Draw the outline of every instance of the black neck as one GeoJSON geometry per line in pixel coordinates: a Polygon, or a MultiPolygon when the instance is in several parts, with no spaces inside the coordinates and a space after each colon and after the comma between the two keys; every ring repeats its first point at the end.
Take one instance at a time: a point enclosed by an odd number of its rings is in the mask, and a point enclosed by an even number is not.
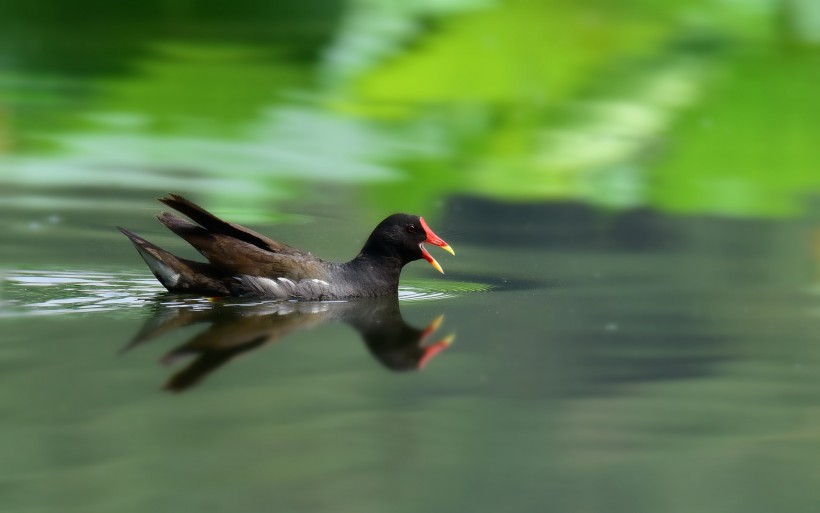
{"type": "Polygon", "coordinates": [[[383,255],[375,255],[362,252],[349,262],[340,265],[338,278],[342,286],[358,291],[357,295],[364,297],[373,297],[388,294],[397,294],[400,274],[404,264],[398,257],[383,255]]]}

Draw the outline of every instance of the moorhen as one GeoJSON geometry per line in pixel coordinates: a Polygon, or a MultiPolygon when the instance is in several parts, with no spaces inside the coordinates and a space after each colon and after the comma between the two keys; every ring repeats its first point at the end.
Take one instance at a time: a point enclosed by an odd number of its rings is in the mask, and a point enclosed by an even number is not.
{"type": "Polygon", "coordinates": [[[195,224],[165,211],[157,216],[163,224],[194,247],[207,259],[207,263],[180,258],[123,228],[117,228],[129,238],[160,283],[171,292],[195,294],[214,297],[264,297],[295,300],[335,300],[374,297],[397,293],[400,273],[405,264],[423,258],[442,273],[442,268],[424,247],[424,242],[436,245],[453,254],[453,249],[431,230],[422,217],[406,214],[393,214],[377,225],[356,257],[345,263],[330,262],[264,236],[237,224],[225,221],[179,195],[171,194],[158,200],[190,218],[195,224]]]}

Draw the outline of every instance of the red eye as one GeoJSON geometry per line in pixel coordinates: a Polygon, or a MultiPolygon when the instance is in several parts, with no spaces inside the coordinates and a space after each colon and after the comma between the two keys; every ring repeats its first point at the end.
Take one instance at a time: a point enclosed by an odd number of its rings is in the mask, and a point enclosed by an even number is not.
{"type": "Polygon", "coordinates": [[[416,228],[415,225],[411,224],[409,225],[407,225],[406,229],[408,233],[414,233],[416,232],[416,228]]]}

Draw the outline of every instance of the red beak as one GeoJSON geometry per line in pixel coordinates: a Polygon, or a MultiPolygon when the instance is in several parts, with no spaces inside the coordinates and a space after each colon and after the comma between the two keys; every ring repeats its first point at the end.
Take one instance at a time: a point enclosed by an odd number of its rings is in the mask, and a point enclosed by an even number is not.
{"type": "Polygon", "coordinates": [[[425,243],[429,243],[440,247],[455,256],[455,254],[452,248],[442,239],[435,234],[429,227],[423,218],[424,217],[420,217],[420,223],[427,236],[426,240],[422,242],[419,246],[421,250],[423,258],[429,262],[432,266],[443,274],[443,270],[436,260],[429,254],[423,245],[425,243]]]}

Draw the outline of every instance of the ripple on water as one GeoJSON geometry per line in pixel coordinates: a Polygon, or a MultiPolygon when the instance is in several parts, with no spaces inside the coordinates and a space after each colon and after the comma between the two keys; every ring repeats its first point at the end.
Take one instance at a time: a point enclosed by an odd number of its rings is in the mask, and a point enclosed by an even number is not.
{"type": "MultiPolygon", "coordinates": [[[[0,317],[15,317],[33,315],[51,315],[67,313],[111,311],[142,307],[148,302],[161,302],[164,306],[194,309],[210,309],[214,302],[206,298],[167,294],[162,286],[153,278],[141,273],[120,272],[112,273],[67,270],[57,271],[20,271],[6,272],[2,280],[2,300],[0,304],[0,317]]],[[[424,301],[446,299],[469,293],[487,290],[492,287],[485,284],[465,282],[422,280],[407,280],[401,284],[399,291],[399,301],[424,301]]],[[[263,303],[275,303],[280,301],[256,300],[237,302],[236,306],[254,306],[263,303]]]]}
{"type": "Polygon", "coordinates": [[[400,285],[399,292],[399,299],[402,301],[419,301],[443,299],[459,296],[467,293],[480,292],[488,290],[493,287],[487,284],[458,281],[406,280],[400,285]]]}

